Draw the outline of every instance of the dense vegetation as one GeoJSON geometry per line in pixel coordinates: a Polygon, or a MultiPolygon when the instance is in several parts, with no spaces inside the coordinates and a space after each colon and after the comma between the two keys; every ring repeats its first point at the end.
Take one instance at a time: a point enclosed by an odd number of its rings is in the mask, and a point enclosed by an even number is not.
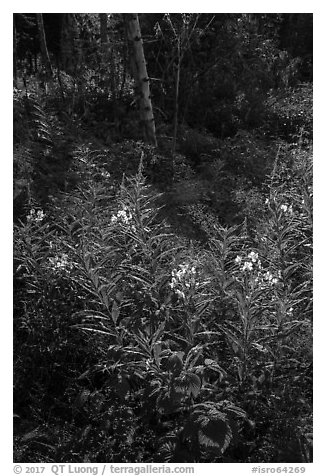
{"type": "Polygon", "coordinates": [[[22,462],[312,462],[312,14],[139,14],[150,85],[157,144],[144,142],[144,123],[138,118],[139,91],[134,89],[131,42],[126,33],[126,17],[121,14],[14,14],[14,460],[22,462]]]}

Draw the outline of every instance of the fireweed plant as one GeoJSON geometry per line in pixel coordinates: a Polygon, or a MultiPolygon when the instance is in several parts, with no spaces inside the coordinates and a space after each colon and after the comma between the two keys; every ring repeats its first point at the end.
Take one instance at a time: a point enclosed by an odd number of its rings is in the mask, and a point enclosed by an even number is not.
{"type": "MultiPolygon", "coordinates": [[[[126,461],[155,461],[178,462],[208,462],[239,461],[239,454],[243,454],[243,461],[263,460],[269,451],[271,459],[282,460],[282,448],[270,444],[272,434],[283,435],[290,449],[298,444],[301,461],[309,460],[309,436],[311,429],[302,416],[309,407],[309,388],[311,363],[307,358],[311,342],[312,290],[311,258],[312,216],[311,170],[299,156],[290,170],[280,170],[278,174],[293,174],[293,186],[284,190],[282,180],[275,172],[267,186],[265,213],[250,236],[245,226],[223,227],[217,223],[206,247],[188,243],[173,234],[161,214],[158,196],[146,182],[141,163],[135,176],[123,179],[120,188],[113,187],[109,175],[101,181],[89,182],[68,196],[63,194],[59,203],[54,199],[48,212],[36,206],[26,212],[26,219],[15,226],[15,275],[18,297],[17,342],[29,364],[27,371],[15,383],[18,390],[26,387],[26,380],[41,370],[32,363],[48,361],[51,352],[55,362],[47,379],[28,398],[41,401],[54,382],[61,382],[53,397],[72,410],[71,421],[66,423],[66,438],[50,435],[58,443],[48,450],[51,461],[61,461],[89,450],[96,460],[126,461]],[[71,364],[69,377],[62,378],[61,368],[68,359],[71,364]],[[67,211],[63,218],[60,213],[63,205],[67,211]]],[[[38,433],[27,434],[25,444],[39,438],[38,433]]]]}
{"type": "MultiPolygon", "coordinates": [[[[249,412],[259,427],[265,426],[267,432],[271,430],[286,434],[290,445],[300,446],[302,454],[307,455],[307,447],[310,447],[304,432],[307,432],[307,428],[302,428],[299,419],[297,421],[297,441],[290,435],[293,420],[286,416],[286,405],[294,406],[290,396],[295,400],[299,382],[306,383],[311,379],[311,360],[304,357],[312,341],[312,182],[311,165],[309,161],[301,161],[303,153],[300,153],[292,169],[284,167],[274,173],[267,185],[269,193],[265,202],[266,215],[260,221],[253,237],[249,240],[244,227],[226,229],[216,226],[216,236],[210,240],[209,269],[214,283],[216,327],[222,334],[221,345],[225,345],[225,358],[229,363],[228,370],[234,383],[237,380],[237,392],[242,392],[237,398],[243,401],[243,408],[249,412]],[[294,177],[292,186],[284,189],[284,174],[294,177]],[[259,400],[263,396],[267,399],[265,407],[259,400]],[[265,422],[273,418],[268,431],[265,422]]],[[[302,409],[307,407],[311,396],[304,392],[304,397],[300,398],[302,409]]]]}

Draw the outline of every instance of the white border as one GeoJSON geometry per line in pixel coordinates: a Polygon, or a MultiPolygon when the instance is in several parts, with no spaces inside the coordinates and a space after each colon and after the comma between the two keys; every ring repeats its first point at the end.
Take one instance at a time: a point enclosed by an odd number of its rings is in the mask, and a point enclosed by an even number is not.
{"type": "MultiPolygon", "coordinates": [[[[120,1],[116,3],[93,1],[64,2],[60,1],[51,3],[42,1],[20,1],[8,2],[2,6],[1,27],[1,58],[0,89],[2,98],[1,107],[1,153],[2,169],[0,190],[1,194],[1,262],[2,266],[1,281],[2,300],[1,315],[2,320],[0,350],[2,386],[1,399],[1,444],[2,456],[0,461],[1,473],[5,475],[13,474],[12,455],[12,229],[12,38],[12,12],[43,12],[47,13],[74,12],[132,12],[137,8],[137,12],[198,12],[202,13],[220,11],[216,13],[257,12],[314,13],[314,203],[315,207],[314,218],[314,315],[315,319],[314,342],[314,463],[306,465],[306,475],[322,475],[326,473],[326,456],[324,448],[325,434],[325,363],[324,347],[326,335],[324,322],[326,318],[322,298],[325,293],[325,254],[326,229],[325,197],[326,181],[325,171],[326,155],[326,136],[325,101],[326,75],[324,70],[326,60],[325,45],[326,12],[325,3],[315,1],[305,2],[301,1],[245,2],[236,1],[220,2],[191,2],[187,1],[141,2],[120,1]]],[[[207,474],[251,474],[250,468],[254,465],[244,464],[227,464],[217,466],[213,464],[196,464],[196,475],[207,474]]],[[[291,466],[291,464],[258,464],[262,467],[291,466]]]]}

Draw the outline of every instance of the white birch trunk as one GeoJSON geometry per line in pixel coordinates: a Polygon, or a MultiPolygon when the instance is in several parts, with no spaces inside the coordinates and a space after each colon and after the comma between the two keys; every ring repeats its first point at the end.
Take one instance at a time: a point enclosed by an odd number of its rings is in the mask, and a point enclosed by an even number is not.
{"type": "Polygon", "coordinates": [[[151,101],[149,81],[144,53],[138,14],[134,13],[126,14],[128,38],[131,43],[133,52],[133,73],[135,78],[139,100],[140,118],[146,142],[157,146],[153,109],[151,101]]]}

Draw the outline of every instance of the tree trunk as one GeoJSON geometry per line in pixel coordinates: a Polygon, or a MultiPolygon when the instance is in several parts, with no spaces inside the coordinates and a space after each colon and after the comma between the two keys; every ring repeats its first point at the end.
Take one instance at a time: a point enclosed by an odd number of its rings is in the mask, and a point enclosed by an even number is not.
{"type": "Polygon", "coordinates": [[[177,140],[178,119],[179,105],[179,93],[180,79],[181,63],[182,59],[181,52],[180,38],[178,38],[177,55],[178,60],[177,67],[176,75],[175,96],[174,121],[173,126],[173,132],[172,155],[172,159],[173,171],[174,173],[175,163],[176,142],[177,140]]]}
{"type": "Polygon", "coordinates": [[[116,96],[117,98],[116,89],[116,74],[115,57],[113,45],[109,43],[108,36],[108,15],[105,13],[100,13],[100,26],[101,48],[102,57],[101,58],[101,72],[106,78],[104,82],[106,91],[110,89],[113,108],[114,118],[116,123],[116,96]]]}
{"type": "Polygon", "coordinates": [[[14,87],[17,87],[17,44],[16,29],[15,18],[15,14],[13,14],[13,79],[14,87]]]}
{"type": "Polygon", "coordinates": [[[62,69],[69,74],[72,75],[76,74],[78,68],[81,63],[82,59],[82,52],[80,44],[79,34],[77,22],[76,14],[70,13],[64,13],[62,21],[61,37],[60,41],[61,45],[61,53],[62,69]]]}
{"type": "Polygon", "coordinates": [[[136,84],[136,88],[139,99],[140,118],[144,134],[145,141],[157,147],[154,117],[150,93],[149,80],[144,53],[138,14],[136,13],[125,14],[127,28],[128,38],[132,46],[133,55],[132,56],[132,69],[136,84]]]}
{"type": "Polygon", "coordinates": [[[108,41],[108,31],[107,33],[108,25],[108,16],[104,13],[99,13],[100,24],[100,28],[101,50],[100,69],[100,73],[104,76],[104,87],[107,94],[109,81],[108,80],[108,52],[109,48],[108,41]]]}
{"type": "Polygon", "coordinates": [[[107,96],[110,90],[110,97],[113,115],[114,125],[116,134],[120,134],[120,124],[117,112],[118,109],[117,104],[116,79],[115,50],[114,50],[113,43],[109,41],[108,34],[108,14],[104,13],[99,13],[100,21],[101,54],[101,73],[104,77],[104,89],[107,96]]]}
{"type": "Polygon", "coordinates": [[[101,45],[102,53],[103,57],[105,57],[107,52],[108,34],[107,36],[108,21],[108,17],[106,13],[101,13],[99,14],[100,22],[100,31],[101,45]]]}
{"type": "Polygon", "coordinates": [[[45,68],[46,72],[46,73],[49,78],[52,77],[52,68],[48,51],[46,41],[43,19],[43,15],[40,13],[36,15],[40,42],[40,46],[42,58],[42,62],[45,68]]]}

